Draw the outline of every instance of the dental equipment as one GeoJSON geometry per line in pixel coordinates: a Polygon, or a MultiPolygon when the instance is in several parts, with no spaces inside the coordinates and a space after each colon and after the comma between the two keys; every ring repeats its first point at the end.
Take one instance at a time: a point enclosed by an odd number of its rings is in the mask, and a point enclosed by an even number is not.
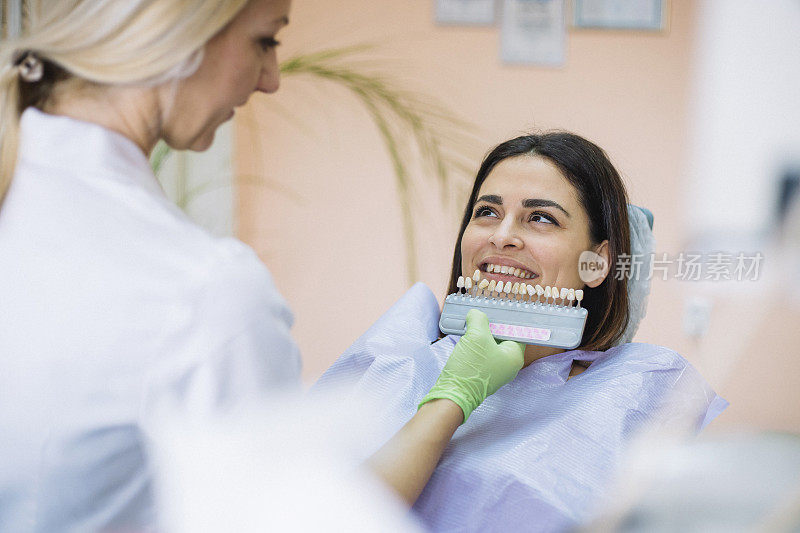
{"type": "Polygon", "coordinates": [[[439,329],[446,334],[463,335],[466,331],[466,315],[469,310],[475,308],[487,314],[492,335],[499,340],[511,340],[523,343],[566,349],[573,349],[580,345],[588,313],[581,305],[583,291],[563,288],[535,286],[523,283],[517,284],[480,280],[480,271],[476,270],[472,278],[459,277],[457,283],[458,291],[447,296],[439,321],[439,329]]]}

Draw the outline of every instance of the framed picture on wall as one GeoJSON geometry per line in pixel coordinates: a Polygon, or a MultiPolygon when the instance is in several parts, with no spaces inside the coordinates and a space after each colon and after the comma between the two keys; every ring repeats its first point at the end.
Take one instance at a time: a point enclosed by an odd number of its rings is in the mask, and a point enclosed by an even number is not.
{"type": "Polygon", "coordinates": [[[435,19],[438,24],[449,25],[493,25],[495,22],[495,0],[435,0],[435,19]]]}
{"type": "Polygon", "coordinates": [[[556,67],[562,66],[565,62],[566,46],[565,0],[504,0],[501,28],[501,57],[504,62],[522,64],[556,67]]]}
{"type": "Polygon", "coordinates": [[[665,30],[667,26],[668,14],[667,0],[572,0],[572,26],[578,28],[596,28],[659,31],[665,30]]]}

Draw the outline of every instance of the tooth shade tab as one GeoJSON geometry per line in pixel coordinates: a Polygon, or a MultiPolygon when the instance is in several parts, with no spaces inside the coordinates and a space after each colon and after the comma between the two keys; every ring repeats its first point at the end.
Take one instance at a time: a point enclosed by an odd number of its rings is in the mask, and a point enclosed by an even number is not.
{"type": "Polygon", "coordinates": [[[527,285],[526,286],[526,291],[529,296],[532,297],[536,294],[536,290],[534,286],[529,284],[527,285]]]}
{"type": "Polygon", "coordinates": [[[579,289],[580,290],[575,290],[575,297],[577,301],[577,306],[580,307],[581,302],[584,296],[584,291],[579,289]]]}
{"type": "Polygon", "coordinates": [[[476,269],[473,274],[472,279],[473,281],[477,283],[479,280],[480,282],[480,270],[478,269],[476,269]]]}
{"type": "Polygon", "coordinates": [[[575,299],[575,290],[573,289],[569,289],[567,297],[567,298],[571,307],[575,299]]]}
{"type": "Polygon", "coordinates": [[[569,289],[561,287],[559,296],[562,301],[562,305],[563,304],[568,294],[569,289]]]}
{"type": "Polygon", "coordinates": [[[465,278],[464,282],[464,286],[467,291],[468,291],[472,288],[473,284],[473,280],[470,278],[465,278]]]}
{"type": "Polygon", "coordinates": [[[552,293],[551,288],[550,286],[546,286],[544,290],[544,295],[546,300],[550,298],[552,293]]]}
{"type": "Polygon", "coordinates": [[[511,292],[512,285],[511,282],[506,282],[504,287],[504,291],[506,294],[510,294],[511,292]]]}
{"type": "Polygon", "coordinates": [[[492,293],[496,291],[496,284],[497,284],[495,280],[491,280],[488,286],[488,290],[492,293]]]}
{"type": "Polygon", "coordinates": [[[489,280],[485,278],[479,281],[481,282],[478,284],[478,288],[482,290],[487,288],[490,284],[489,280]]]}
{"type": "Polygon", "coordinates": [[[459,276],[459,277],[457,280],[457,288],[461,289],[462,288],[464,287],[464,278],[463,276],[459,276]]]}
{"type": "Polygon", "coordinates": [[[515,282],[512,286],[512,292],[514,295],[518,295],[519,293],[519,288],[520,284],[517,282],[515,282]]]}

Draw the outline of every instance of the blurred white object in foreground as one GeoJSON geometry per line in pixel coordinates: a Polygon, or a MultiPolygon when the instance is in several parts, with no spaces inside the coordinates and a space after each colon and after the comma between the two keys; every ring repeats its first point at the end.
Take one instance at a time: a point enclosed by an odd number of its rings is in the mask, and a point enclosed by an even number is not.
{"type": "Polygon", "coordinates": [[[610,492],[601,517],[586,526],[585,531],[707,532],[768,531],[800,531],[800,437],[791,434],[763,433],[712,438],[680,443],[667,436],[660,443],[653,439],[642,440],[623,470],[616,490],[610,492]]]}
{"type": "Polygon", "coordinates": [[[354,458],[361,430],[356,412],[346,418],[333,413],[332,402],[311,401],[297,396],[285,396],[271,400],[268,405],[252,405],[247,410],[201,423],[187,421],[176,414],[164,416],[151,449],[154,456],[156,489],[162,531],[173,533],[213,531],[418,531],[405,509],[388,489],[372,477],[354,458]]]}

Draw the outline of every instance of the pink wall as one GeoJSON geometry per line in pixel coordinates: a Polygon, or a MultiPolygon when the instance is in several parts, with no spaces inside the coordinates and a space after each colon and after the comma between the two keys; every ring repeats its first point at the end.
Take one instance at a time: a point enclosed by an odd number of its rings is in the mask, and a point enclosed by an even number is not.
{"type": "MultiPolygon", "coordinates": [[[[588,30],[570,30],[566,66],[558,69],[502,65],[499,59],[499,34],[496,28],[437,27],[433,22],[433,0],[341,0],[334,2],[295,1],[291,27],[282,35],[282,57],[329,47],[369,42],[382,44],[373,61],[406,88],[434,96],[476,127],[478,143],[469,153],[475,170],[485,151],[498,142],[531,129],[563,128],[582,134],[605,148],[626,180],[632,202],[649,207],[656,215],[657,251],[675,254],[684,244],[682,216],[688,104],[694,27],[693,2],[671,2],[670,30],[662,33],[588,30]]],[[[236,117],[236,167],[239,178],[238,235],[261,255],[296,315],[294,333],[305,359],[304,377],[311,382],[407,289],[400,212],[389,159],[367,114],[345,90],[315,80],[287,77],[278,95],[256,98],[236,117]],[[251,186],[253,176],[262,182],[251,186]]],[[[693,290],[686,282],[672,280],[654,283],[647,316],[636,340],[666,345],[681,352],[701,369],[715,388],[727,394],[723,378],[730,374],[701,345],[683,336],[681,325],[684,297],[693,290]]],[[[417,210],[421,279],[438,295],[443,295],[459,215],[466,193],[453,190],[450,210],[442,210],[433,185],[420,186],[426,197],[417,210]]],[[[770,425],[800,427],[797,417],[769,422],[770,425]]],[[[731,420],[749,422],[760,418],[732,410],[731,420]]],[[[715,426],[725,426],[725,416],[715,426]]]]}

